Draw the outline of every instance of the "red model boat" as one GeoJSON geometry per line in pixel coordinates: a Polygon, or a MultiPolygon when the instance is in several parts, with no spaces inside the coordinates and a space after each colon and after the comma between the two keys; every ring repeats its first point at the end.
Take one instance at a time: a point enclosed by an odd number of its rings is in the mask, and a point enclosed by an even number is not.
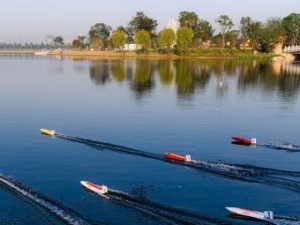
{"type": "Polygon", "coordinates": [[[166,153],[164,154],[167,159],[169,159],[177,161],[186,162],[191,161],[191,156],[189,155],[183,156],[172,153],[166,153]]]}
{"type": "Polygon", "coordinates": [[[252,144],[251,140],[239,137],[234,137],[236,136],[232,137],[233,140],[241,144],[246,145],[251,145],[252,144]]]}

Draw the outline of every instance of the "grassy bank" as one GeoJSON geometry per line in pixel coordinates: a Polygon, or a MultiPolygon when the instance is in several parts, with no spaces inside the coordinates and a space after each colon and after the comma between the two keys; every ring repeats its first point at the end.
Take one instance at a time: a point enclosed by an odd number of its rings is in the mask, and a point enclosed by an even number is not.
{"type": "Polygon", "coordinates": [[[180,56],[173,54],[162,54],[155,52],[143,53],[139,53],[131,51],[126,52],[106,51],[82,51],[69,50],[65,51],[52,51],[48,53],[51,55],[58,55],[74,57],[80,57],[101,58],[135,58],[156,59],[176,59],[180,58],[180,56]]]}
{"type": "Polygon", "coordinates": [[[145,53],[129,52],[104,51],[78,51],[74,50],[58,51],[52,51],[48,54],[53,55],[58,55],[74,57],[83,57],[106,58],[134,58],[157,59],[170,59],[191,58],[226,59],[246,59],[267,60],[271,60],[274,56],[273,54],[255,53],[255,54],[251,51],[247,50],[231,49],[212,48],[210,49],[193,49],[189,51],[187,55],[182,56],[172,53],[167,54],[155,51],[145,53]]]}
{"type": "Polygon", "coordinates": [[[246,59],[267,60],[271,60],[274,56],[274,54],[270,54],[255,52],[255,53],[251,50],[230,49],[228,48],[222,49],[224,48],[211,48],[209,49],[194,49],[189,51],[188,56],[192,57],[211,58],[223,58],[242,59],[246,59]]]}

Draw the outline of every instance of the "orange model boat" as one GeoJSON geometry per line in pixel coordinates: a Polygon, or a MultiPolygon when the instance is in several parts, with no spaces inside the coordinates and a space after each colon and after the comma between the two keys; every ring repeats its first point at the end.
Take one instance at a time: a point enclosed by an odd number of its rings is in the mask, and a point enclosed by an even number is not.
{"type": "Polygon", "coordinates": [[[191,161],[191,156],[189,155],[183,156],[176,154],[172,153],[168,153],[168,152],[164,154],[167,159],[175,160],[176,161],[187,162],[191,161]]]}

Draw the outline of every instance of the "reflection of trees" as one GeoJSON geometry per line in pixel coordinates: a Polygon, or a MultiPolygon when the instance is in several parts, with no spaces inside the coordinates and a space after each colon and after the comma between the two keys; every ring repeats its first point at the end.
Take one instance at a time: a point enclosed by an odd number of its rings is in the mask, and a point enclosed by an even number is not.
{"type": "Polygon", "coordinates": [[[257,89],[261,89],[263,91],[268,93],[271,92],[278,92],[283,98],[288,99],[295,97],[299,90],[300,84],[300,77],[291,73],[283,72],[282,71],[280,75],[276,75],[276,74],[269,63],[259,63],[255,64],[245,64],[241,65],[240,76],[239,75],[238,85],[239,89],[244,90],[250,87],[257,89]]]}
{"type": "Polygon", "coordinates": [[[180,60],[176,62],[176,79],[175,79],[178,91],[179,94],[183,94],[184,95],[188,94],[193,93],[194,89],[193,81],[192,76],[192,72],[191,61],[185,60],[180,60]]]}
{"type": "Polygon", "coordinates": [[[123,82],[125,80],[126,76],[125,68],[124,64],[127,62],[123,60],[117,60],[112,62],[111,71],[113,77],[114,77],[117,82],[123,82]]]}
{"type": "Polygon", "coordinates": [[[144,93],[149,91],[153,89],[154,83],[152,77],[153,72],[153,68],[152,66],[153,62],[149,60],[136,60],[135,71],[133,81],[132,88],[138,95],[142,96],[144,93]]]}
{"type": "Polygon", "coordinates": [[[201,63],[200,64],[209,68],[209,70],[220,77],[221,77],[226,74],[227,75],[232,76],[236,75],[237,68],[238,68],[241,63],[240,61],[234,60],[204,60],[206,61],[201,61],[201,63]]]}
{"type": "Polygon", "coordinates": [[[109,62],[108,60],[102,60],[100,61],[92,61],[90,67],[90,77],[92,81],[93,81],[97,84],[104,84],[108,81],[110,81],[110,77],[109,62]]]}
{"type": "MultiPolygon", "coordinates": [[[[175,84],[178,92],[178,97],[185,101],[191,101],[196,90],[204,90],[207,86],[213,73],[219,82],[229,76],[239,75],[238,80],[238,89],[246,92],[249,89],[262,91],[269,94],[277,93],[285,99],[291,99],[295,97],[299,90],[300,86],[300,78],[299,73],[300,69],[300,65],[294,64],[274,66],[267,62],[245,61],[223,60],[178,60],[174,61],[162,60],[158,61],[144,60],[117,60],[113,61],[105,60],[99,61],[92,61],[90,65],[90,76],[92,81],[98,84],[104,84],[110,80],[110,72],[116,82],[124,82],[127,78],[131,83],[131,89],[140,97],[152,90],[154,86],[155,82],[153,75],[156,69],[161,83],[166,86],[175,84]]],[[[222,88],[218,87],[217,94],[222,95],[227,91],[228,87],[224,81],[222,88]]],[[[81,66],[79,69],[84,68],[84,63],[77,63],[81,66]]]]}
{"type": "Polygon", "coordinates": [[[198,88],[203,89],[205,88],[209,81],[210,75],[210,71],[209,67],[204,66],[200,64],[196,61],[186,60],[180,60],[176,62],[176,79],[175,79],[179,94],[185,94],[183,95],[195,93],[194,92],[194,90],[198,88]]]}
{"type": "Polygon", "coordinates": [[[192,76],[194,84],[194,85],[198,90],[198,88],[205,89],[205,88],[209,81],[210,77],[210,71],[209,67],[204,66],[197,64],[193,63],[195,64],[192,68],[192,76]]]}
{"type": "Polygon", "coordinates": [[[160,80],[162,84],[166,86],[171,85],[174,79],[174,73],[175,75],[174,66],[174,61],[166,60],[162,60],[158,62],[158,71],[160,76],[160,80]]]}

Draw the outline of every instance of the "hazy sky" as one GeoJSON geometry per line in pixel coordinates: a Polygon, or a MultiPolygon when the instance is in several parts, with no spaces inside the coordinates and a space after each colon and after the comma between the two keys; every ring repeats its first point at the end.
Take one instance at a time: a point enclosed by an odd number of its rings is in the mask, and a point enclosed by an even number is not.
{"type": "Polygon", "coordinates": [[[112,26],[114,28],[120,25],[126,26],[127,24],[137,11],[144,11],[147,16],[157,20],[159,24],[158,31],[167,24],[169,19],[174,18],[177,20],[180,11],[193,11],[197,13],[201,19],[205,19],[212,23],[213,27],[217,27],[214,21],[219,15],[224,14],[228,15],[234,22],[238,29],[238,22],[242,16],[249,16],[256,20],[264,21],[270,17],[284,17],[292,13],[300,13],[300,0],[208,0],[204,1],[196,0],[152,0],[148,1],[136,0],[109,0],[105,1],[99,0],[72,0],[68,1],[58,0],[0,0],[0,41],[11,42],[44,42],[47,34],[62,35],[66,41],[70,41],[79,34],[87,35],[90,27],[96,23],[102,22],[112,26]]]}

